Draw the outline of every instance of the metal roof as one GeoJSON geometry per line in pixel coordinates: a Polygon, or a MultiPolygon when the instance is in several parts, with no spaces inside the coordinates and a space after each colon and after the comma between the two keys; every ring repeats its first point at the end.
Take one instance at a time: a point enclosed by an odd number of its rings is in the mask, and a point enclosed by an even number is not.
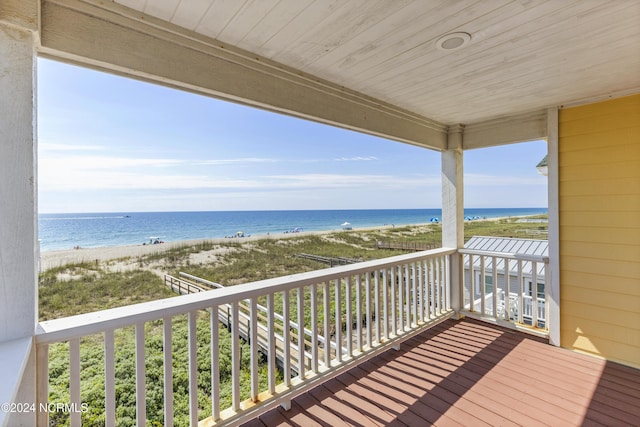
{"type": "Polygon", "coordinates": [[[525,239],[500,237],[474,236],[465,243],[465,249],[478,250],[494,252],[513,253],[511,254],[525,255],[548,256],[548,251],[549,245],[548,240],[525,239]]]}
{"type": "MultiPolygon", "coordinates": [[[[475,236],[465,243],[465,249],[481,251],[507,253],[517,255],[541,256],[548,257],[549,244],[548,240],[525,239],[501,237],[475,236]]],[[[522,261],[522,271],[524,275],[532,275],[532,262],[528,261],[522,261]]],[[[496,258],[496,265],[497,271],[501,273],[504,272],[505,259],[501,258],[496,258]]],[[[512,275],[518,275],[518,262],[512,261],[509,264],[509,270],[512,275]]],[[[536,271],[540,278],[544,273],[544,264],[538,261],[536,271]]],[[[473,260],[474,270],[478,271],[481,265],[481,260],[478,255],[473,260]]],[[[485,260],[485,272],[491,272],[493,267],[491,260],[485,260]]],[[[469,258],[465,256],[465,268],[469,269],[469,258]]]]}

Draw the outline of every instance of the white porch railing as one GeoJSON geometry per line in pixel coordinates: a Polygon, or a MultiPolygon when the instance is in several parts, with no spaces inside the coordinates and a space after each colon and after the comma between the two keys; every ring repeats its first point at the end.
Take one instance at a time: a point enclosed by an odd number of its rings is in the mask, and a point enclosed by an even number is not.
{"type": "Polygon", "coordinates": [[[463,301],[461,314],[467,316],[495,322],[505,326],[524,327],[529,332],[544,336],[548,336],[548,282],[548,257],[543,256],[527,255],[462,249],[458,251],[462,259],[463,273],[460,285],[463,301]],[[544,297],[538,296],[538,284],[544,285],[544,297]],[[534,295],[538,306],[533,310],[534,295]],[[525,283],[529,284],[527,290],[525,283]]]}
{"type": "MultiPolygon", "coordinates": [[[[37,406],[49,403],[49,345],[61,342],[69,342],[69,408],[82,408],[82,371],[85,367],[81,355],[81,348],[86,337],[102,343],[104,355],[104,412],[106,425],[116,425],[116,371],[115,348],[118,344],[116,337],[123,328],[133,328],[135,344],[135,377],[128,380],[135,384],[136,405],[135,416],[138,427],[147,424],[146,401],[146,339],[150,330],[162,327],[164,415],[163,425],[172,426],[174,415],[172,344],[172,326],[176,317],[187,315],[189,425],[239,424],[277,405],[287,406],[293,397],[441,321],[452,316],[450,292],[450,258],[455,250],[439,249],[430,251],[305,273],[60,319],[40,323],[36,337],[37,353],[37,406]],[[221,408],[219,324],[220,307],[230,305],[231,359],[231,407],[221,408]],[[211,417],[199,421],[198,378],[197,354],[210,351],[211,395],[211,417]],[[241,376],[239,328],[240,320],[248,318],[249,376],[241,376]],[[209,348],[199,348],[196,327],[205,318],[210,338],[209,348]],[[259,342],[266,343],[267,378],[260,378],[258,356],[259,342]],[[282,341],[282,382],[277,385],[276,343],[282,341]],[[241,403],[241,378],[246,378],[250,399],[241,403]],[[259,318],[257,307],[259,303],[267,306],[267,314],[259,318]],[[249,300],[247,313],[240,312],[245,300],[249,300]],[[305,327],[312,332],[310,336],[305,334],[305,327]]],[[[81,426],[82,410],[70,411],[70,426],[81,426]]],[[[38,426],[48,426],[48,413],[42,410],[38,415],[38,426]]]]}

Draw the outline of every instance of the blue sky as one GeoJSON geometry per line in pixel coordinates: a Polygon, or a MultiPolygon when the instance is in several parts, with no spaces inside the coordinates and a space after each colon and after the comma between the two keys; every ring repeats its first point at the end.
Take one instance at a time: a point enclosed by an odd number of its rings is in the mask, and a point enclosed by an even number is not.
{"type": "MultiPolygon", "coordinates": [[[[430,150],[146,83],[41,59],[38,63],[38,141],[39,211],[43,213],[221,210],[424,208],[441,208],[440,183],[440,153],[430,150]]],[[[536,173],[535,166],[546,153],[546,142],[526,143],[465,152],[465,206],[470,208],[495,207],[543,207],[547,205],[547,180],[536,173]]]]}

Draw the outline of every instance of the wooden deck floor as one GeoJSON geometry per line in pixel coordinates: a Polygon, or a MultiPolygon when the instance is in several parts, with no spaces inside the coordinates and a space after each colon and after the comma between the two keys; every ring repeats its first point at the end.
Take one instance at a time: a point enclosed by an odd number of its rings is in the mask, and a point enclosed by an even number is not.
{"type": "Polygon", "coordinates": [[[603,425],[607,426],[640,425],[640,371],[554,347],[528,335],[472,320],[457,321],[449,320],[403,343],[399,351],[390,350],[295,399],[290,410],[274,409],[246,424],[246,426],[397,426],[452,425],[465,426],[510,425],[536,426],[603,425]]]}

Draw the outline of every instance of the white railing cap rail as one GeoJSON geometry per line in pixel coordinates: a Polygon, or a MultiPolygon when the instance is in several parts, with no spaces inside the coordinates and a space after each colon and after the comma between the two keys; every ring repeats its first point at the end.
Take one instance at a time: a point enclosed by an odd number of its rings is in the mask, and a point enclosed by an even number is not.
{"type": "Polygon", "coordinates": [[[376,260],[285,276],[218,289],[94,312],[47,321],[40,322],[37,327],[36,340],[37,344],[48,344],[100,333],[137,324],[187,313],[193,311],[209,308],[214,305],[228,304],[250,298],[259,297],[267,294],[285,291],[326,281],[340,279],[349,275],[355,275],[392,267],[396,265],[434,257],[450,255],[457,251],[452,248],[437,249],[402,255],[376,260]]]}
{"type": "Polygon", "coordinates": [[[543,263],[548,264],[549,260],[549,257],[545,255],[538,255],[515,253],[499,252],[487,251],[471,249],[461,249],[457,251],[462,254],[465,254],[495,257],[502,258],[519,260],[526,261],[543,263]]]}

